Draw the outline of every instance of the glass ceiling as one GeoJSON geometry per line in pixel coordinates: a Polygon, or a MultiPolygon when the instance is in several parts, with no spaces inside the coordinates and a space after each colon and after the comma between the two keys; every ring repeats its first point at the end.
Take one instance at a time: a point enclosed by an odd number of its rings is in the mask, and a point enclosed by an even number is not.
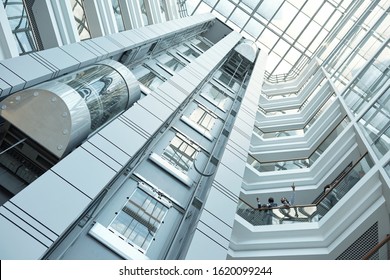
{"type": "Polygon", "coordinates": [[[239,32],[246,38],[256,41],[260,49],[268,51],[269,56],[266,68],[266,77],[271,82],[278,82],[294,79],[313,57],[324,51],[324,47],[330,40],[332,32],[340,25],[347,16],[349,21],[352,17],[358,18],[359,9],[364,9],[372,1],[364,0],[239,0],[186,0],[187,10],[189,15],[200,13],[210,12],[233,29],[239,32]]]}

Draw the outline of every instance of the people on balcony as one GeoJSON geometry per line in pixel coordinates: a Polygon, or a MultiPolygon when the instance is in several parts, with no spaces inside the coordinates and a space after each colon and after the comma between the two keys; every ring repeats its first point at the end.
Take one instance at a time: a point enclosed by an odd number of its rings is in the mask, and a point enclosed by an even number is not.
{"type": "Polygon", "coordinates": [[[289,201],[286,197],[282,197],[281,200],[282,205],[286,206],[287,208],[293,205],[294,205],[295,201],[295,187],[294,182],[292,186],[291,186],[293,191],[291,197],[289,201]]]}
{"type": "Polygon", "coordinates": [[[274,202],[274,198],[273,197],[269,197],[268,199],[268,203],[265,205],[268,210],[266,210],[265,219],[265,224],[270,225],[272,224],[273,215],[272,214],[272,208],[276,207],[278,206],[276,202],[274,202]]]}
{"type": "Polygon", "coordinates": [[[324,196],[321,202],[321,206],[325,208],[328,212],[339,200],[339,198],[335,190],[332,190],[332,188],[330,184],[329,184],[324,187],[323,194],[324,196]]]}

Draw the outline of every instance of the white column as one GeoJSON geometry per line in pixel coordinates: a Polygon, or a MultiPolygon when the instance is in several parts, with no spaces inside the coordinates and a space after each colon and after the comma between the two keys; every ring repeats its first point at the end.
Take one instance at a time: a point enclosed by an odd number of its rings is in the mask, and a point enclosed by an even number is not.
{"type": "Polygon", "coordinates": [[[90,31],[92,37],[99,37],[119,32],[118,31],[117,23],[116,21],[111,0],[84,0],[84,6],[85,12],[88,20],[88,24],[90,31]]]}
{"type": "Polygon", "coordinates": [[[165,0],[166,5],[166,13],[167,13],[170,20],[177,19],[181,16],[179,16],[177,0],[165,0]]]}
{"type": "Polygon", "coordinates": [[[147,13],[150,17],[149,19],[152,24],[160,23],[166,20],[164,19],[163,21],[160,5],[160,1],[158,0],[144,0],[146,11],[147,9],[147,13]]]}
{"type": "Polygon", "coordinates": [[[142,18],[142,14],[140,4],[138,0],[126,1],[128,0],[119,0],[121,7],[122,16],[124,24],[126,30],[139,28],[140,27],[145,26],[144,22],[142,18]]]}
{"type": "Polygon", "coordinates": [[[0,6],[0,60],[1,60],[14,57],[19,56],[19,52],[18,49],[17,44],[13,35],[12,32],[11,28],[9,24],[8,18],[3,5],[1,3],[0,6]]]}
{"type": "Polygon", "coordinates": [[[41,1],[35,1],[33,5],[32,10],[35,16],[37,26],[40,31],[40,35],[44,48],[46,49],[65,45],[80,41],[78,33],[74,22],[74,18],[71,6],[69,1],[43,0],[41,1]]]}

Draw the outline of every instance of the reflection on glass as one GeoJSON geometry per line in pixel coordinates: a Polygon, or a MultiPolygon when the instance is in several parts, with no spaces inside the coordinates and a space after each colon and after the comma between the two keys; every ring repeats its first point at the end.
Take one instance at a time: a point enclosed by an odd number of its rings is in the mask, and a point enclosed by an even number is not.
{"type": "Polygon", "coordinates": [[[89,29],[87,20],[82,0],[70,0],[71,2],[72,9],[74,18],[75,18],[76,25],[80,38],[80,40],[84,40],[92,38],[91,37],[90,31],[89,29]]]}
{"type": "MultiPolygon", "coordinates": [[[[293,205],[290,207],[281,206],[271,207],[264,205],[260,208],[255,208],[240,199],[237,209],[237,214],[248,222],[255,226],[259,226],[291,223],[316,222],[323,218],[333,206],[347,194],[373,166],[374,164],[368,154],[365,154],[353,167],[352,162],[329,186],[329,188],[324,188],[324,192],[319,197],[316,201],[311,204],[303,205],[293,205]]],[[[390,170],[390,162],[386,167],[390,170]]]]}
{"type": "Polygon", "coordinates": [[[26,9],[22,0],[15,0],[11,1],[7,0],[3,0],[4,9],[5,9],[8,19],[11,28],[18,46],[19,54],[25,54],[36,51],[38,50],[37,46],[26,9]]]}
{"type": "Polygon", "coordinates": [[[137,80],[141,83],[153,91],[157,89],[164,81],[164,80],[157,76],[154,72],[151,71],[137,80]]]}
{"type": "Polygon", "coordinates": [[[333,94],[327,101],[318,111],[309,121],[305,126],[303,129],[289,130],[278,131],[268,132],[263,132],[260,127],[255,126],[254,128],[254,132],[258,135],[262,137],[263,139],[274,138],[293,136],[302,136],[311,127],[312,127],[315,122],[326,110],[333,103],[335,99],[335,95],[333,94]]]}
{"type": "Polygon", "coordinates": [[[174,72],[176,72],[184,68],[184,66],[179,60],[174,57],[164,55],[161,57],[156,59],[158,60],[158,61],[168,68],[174,72]]]}
{"type": "Polygon", "coordinates": [[[217,71],[217,75],[215,77],[217,80],[221,82],[225,85],[230,89],[234,91],[237,91],[239,87],[239,84],[233,76],[225,72],[222,72],[218,73],[217,71]]]}
{"type": "Polygon", "coordinates": [[[191,144],[178,135],[176,135],[172,140],[168,146],[164,151],[162,155],[168,162],[181,171],[185,173],[189,170],[192,165],[193,161],[194,161],[198,151],[196,147],[191,144]]]}
{"type": "Polygon", "coordinates": [[[167,5],[166,0],[160,0],[160,5],[162,17],[162,21],[164,22],[165,21],[169,21],[169,15],[167,11],[168,9],[167,5]]]}
{"type": "Polygon", "coordinates": [[[390,162],[388,162],[386,166],[384,168],[390,178],[390,162]]]}
{"type": "Polygon", "coordinates": [[[211,43],[207,42],[203,39],[199,40],[200,41],[193,43],[197,46],[196,47],[200,48],[203,52],[207,50],[211,47],[211,43]]]}
{"type": "Polygon", "coordinates": [[[247,163],[257,170],[261,172],[280,171],[286,170],[307,168],[311,167],[314,163],[335,140],[341,133],[348,124],[349,121],[346,117],[328,136],[317,148],[310,156],[309,158],[302,159],[290,160],[275,162],[261,162],[257,160],[257,159],[250,155],[248,156],[247,163]]]}
{"type": "Polygon", "coordinates": [[[141,9],[141,15],[143,19],[143,21],[145,26],[151,24],[152,24],[150,17],[148,13],[148,7],[146,5],[148,4],[143,0],[139,0],[139,2],[141,9]]]}
{"type": "Polygon", "coordinates": [[[388,88],[382,95],[368,110],[361,118],[358,123],[364,132],[370,144],[378,157],[380,158],[388,152],[390,148],[390,88],[388,88]]]}
{"type": "Polygon", "coordinates": [[[118,31],[123,31],[125,30],[123,21],[122,16],[121,9],[120,5],[119,0],[112,0],[112,4],[118,28],[118,31]]]}
{"type": "Polygon", "coordinates": [[[260,48],[270,54],[267,61],[265,77],[271,82],[283,82],[295,79],[315,55],[321,54],[331,37],[332,29],[339,25],[344,15],[348,15],[347,8],[352,7],[358,8],[362,1],[355,1],[353,5],[348,1],[307,1],[277,0],[267,0],[257,1],[249,0],[233,1],[187,0],[186,2],[190,13],[198,13],[211,12],[233,29],[238,29],[244,37],[256,41],[260,48]],[[345,2],[350,3],[345,6],[345,2]]]}
{"type": "Polygon", "coordinates": [[[318,209],[319,219],[325,216],[326,213],[340,200],[352,189],[355,185],[371,168],[374,164],[367,153],[359,162],[350,168],[344,171],[346,172],[340,176],[334,181],[330,184],[325,187],[319,203],[317,209],[318,209]]]}
{"type": "Polygon", "coordinates": [[[140,248],[142,251],[146,251],[162,222],[168,210],[168,208],[157,200],[140,189],[137,188],[130,198],[116,216],[108,227],[124,238],[125,241],[140,248]]]}
{"type": "Polygon", "coordinates": [[[199,57],[200,54],[191,48],[189,48],[183,52],[180,53],[185,56],[189,61],[191,61],[198,57],[199,57]]]}
{"type": "Polygon", "coordinates": [[[345,93],[344,97],[348,106],[355,115],[361,112],[365,105],[374,97],[381,92],[383,88],[387,85],[390,78],[390,44],[387,44],[377,55],[373,61],[373,63],[369,65],[359,74],[345,93]]]}
{"type": "Polygon", "coordinates": [[[207,131],[210,131],[212,128],[215,122],[216,118],[209,113],[208,111],[203,108],[199,106],[191,113],[191,114],[189,118],[196,123],[202,127],[207,131]]]}
{"type": "Polygon", "coordinates": [[[217,87],[211,84],[206,84],[201,95],[221,109],[223,110],[227,110],[230,104],[229,103],[230,98],[221,90],[217,87]]]}
{"type": "Polygon", "coordinates": [[[85,100],[91,115],[91,129],[94,130],[106,122],[125,109],[127,105],[129,96],[127,86],[122,76],[117,71],[110,67],[105,65],[95,65],[86,68],[79,72],[60,81],[65,83],[77,91],[84,100],[85,100]]]}
{"type": "Polygon", "coordinates": [[[237,214],[251,224],[255,226],[275,225],[308,222],[313,222],[318,221],[317,206],[315,205],[295,205],[291,207],[278,206],[274,207],[268,207],[265,205],[260,208],[255,209],[251,207],[251,206],[240,200],[237,209],[237,214]]]}
{"type": "MultiPolygon", "coordinates": [[[[362,23],[355,24],[353,32],[349,30],[344,30],[346,34],[345,38],[340,37],[341,41],[331,59],[325,63],[325,67],[331,74],[339,88],[341,89],[356,76],[367,62],[381,46],[388,36],[390,14],[384,11],[386,8],[374,3],[363,1],[369,16],[361,18],[362,23]]],[[[359,80],[360,85],[359,87],[362,91],[366,91],[365,87],[369,87],[373,86],[374,81],[378,79],[382,72],[381,67],[382,59],[378,59],[371,66],[366,75],[360,75],[359,80]]],[[[383,57],[388,61],[388,55],[383,57]]],[[[376,91],[374,88],[369,94],[376,91]]],[[[359,14],[355,17],[359,20],[359,14]]]]}

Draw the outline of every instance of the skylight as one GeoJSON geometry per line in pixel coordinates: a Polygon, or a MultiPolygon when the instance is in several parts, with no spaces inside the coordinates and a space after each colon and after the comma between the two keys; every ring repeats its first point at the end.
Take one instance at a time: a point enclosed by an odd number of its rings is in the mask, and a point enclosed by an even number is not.
{"type": "Polygon", "coordinates": [[[256,41],[260,49],[270,52],[266,69],[266,76],[270,82],[277,82],[295,79],[311,59],[319,53],[327,42],[328,37],[348,13],[352,9],[359,8],[366,1],[340,0],[186,0],[188,15],[208,12],[212,13],[219,19],[233,29],[239,32],[246,38],[256,41]]]}

